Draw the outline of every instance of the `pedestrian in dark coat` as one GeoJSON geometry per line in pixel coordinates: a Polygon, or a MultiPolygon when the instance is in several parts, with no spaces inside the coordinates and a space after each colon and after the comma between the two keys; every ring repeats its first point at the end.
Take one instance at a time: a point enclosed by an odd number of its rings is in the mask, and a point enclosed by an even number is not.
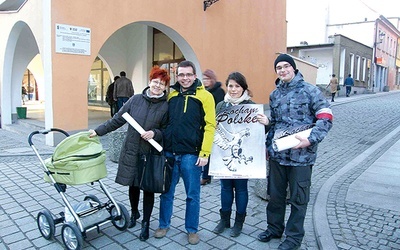
{"type": "MultiPolygon", "coordinates": [[[[129,196],[132,213],[129,226],[130,228],[136,226],[136,221],[140,216],[138,209],[140,194],[139,181],[140,183],[139,169],[142,156],[149,152],[152,147],[148,140],[153,139],[159,143],[162,143],[162,130],[167,124],[168,117],[167,90],[169,86],[170,78],[167,71],[156,66],[151,70],[149,79],[149,86],[144,89],[142,93],[132,96],[111,119],[99,126],[95,130],[91,130],[91,137],[98,135],[101,136],[117,129],[124,125],[126,121],[122,116],[125,112],[131,115],[136,121],[146,132],[141,135],[131,126],[128,127],[127,133],[123,144],[121,150],[118,166],[117,176],[115,181],[120,184],[125,186],[129,186],[129,196]]],[[[154,193],[144,191],[142,231],[140,235],[140,240],[147,240],[149,236],[149,222],[154,204],[154,193]]]]}
{"type": "Polygon", "coordinates": [[[110,112],[112,118],[116,112],[117,108],[117,104],[113,97],[114,88],[116,80],[117,80],[121,77],[119,76],[115,76],[114,79],[114,81],[108,86],[106,94],[106,102],[109,104],[110,108],[110,112]]]}
{"type": "MultiPolygon", "coordinates": [[[[221,82],[217,81],[217,77],[214,71],[210,69],[206,69],[203,73],[203,85],[205,86],[206,90],[210,92],[213,96],[215,103],[215,105],[220,102],[223,101],[225,96],[225,92],[223,88],[221,88],[221,82]]],[[[211,177],[209,174],[209,161],[203,168],[202,177],[200,181],[200,185],[205,185],[211,183],[211,177]]]]}

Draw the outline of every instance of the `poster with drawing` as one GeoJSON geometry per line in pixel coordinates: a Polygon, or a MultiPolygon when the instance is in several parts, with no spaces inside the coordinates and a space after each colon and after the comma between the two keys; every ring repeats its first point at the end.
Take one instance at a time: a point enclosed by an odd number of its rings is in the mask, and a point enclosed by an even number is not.
{"type": "Polygon", "coordinates": [[[219,179],[226,178],[237,178],[248,179],[252,178],[257,179],[266,177],[265,127],[256,120],[256,115],[263,112],[263,104],[246,104],[244,105],[238,105],[227,108],[218,113],[216,119],[217,123],[210,161],[209,174],[219,179]]]}

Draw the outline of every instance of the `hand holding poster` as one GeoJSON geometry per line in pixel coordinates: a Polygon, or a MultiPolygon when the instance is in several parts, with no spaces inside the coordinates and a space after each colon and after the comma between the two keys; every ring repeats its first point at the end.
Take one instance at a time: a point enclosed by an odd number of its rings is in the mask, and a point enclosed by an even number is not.
{"type": "Polygon", "coordinates": [[[210,159],[210,163],[209,174],[217,178],[241,178],[245,179],[252,178],[266,178],[265,134],[265,127],[257,121],[256,115],[264,112],[262,104],[246,104],[244,105],[236,105],[225,109],[218,113],[216,118],[217,122],[217,126],[214,138],[214,142],[210,159]]]}
{"type": "Polygon", "coordinates": [[[279,130],[275,132],[275,135],[273,140],[272,141],[272,146],[274,150],[274,151],[278,152],[295,147],[296,146],[301,142],[295,136],[299,136],[303,138],[308,138],[311,132],[313,125],[314,124],[309,124],[311,125],[305,125],[285,130],[279,130]]]}

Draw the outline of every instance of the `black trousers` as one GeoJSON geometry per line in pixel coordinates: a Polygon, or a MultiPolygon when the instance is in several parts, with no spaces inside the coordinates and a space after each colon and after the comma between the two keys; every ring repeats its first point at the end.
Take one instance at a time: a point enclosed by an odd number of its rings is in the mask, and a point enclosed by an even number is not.
{"type": "MultiPolygon", "coordinates": [[[[150,221],[150,219],[154,205],[154,193],[143,191],[144,196],[143,197],[143,221],[148,222],[150,221]]],[[[132,212],[138,211],[138,207],[140,196],[140,187],[130,186],[129,189],[129,198],[132,212]]]]}
{"type": "Polygon", "coordinates": [[[275,235],[280,236],[285,232],[287,239],[296,244],[301,244],[305,234],[304,227],[304,222],[306,214],[307,206],[310,196],[311,177],[312,171],[312,166],[298,167],[284,166],[275,161],[269,160],[269,167],[270,165],[268,180],[268,194],[271,196],[267,206],[267,217],[268,229],[275,235]],[[289,184],[290,196],[289,202],[291,209],[290,215],[286,224],[286,230],[284,225],[285,217],[286,205],[287,187],[289,184]]]}

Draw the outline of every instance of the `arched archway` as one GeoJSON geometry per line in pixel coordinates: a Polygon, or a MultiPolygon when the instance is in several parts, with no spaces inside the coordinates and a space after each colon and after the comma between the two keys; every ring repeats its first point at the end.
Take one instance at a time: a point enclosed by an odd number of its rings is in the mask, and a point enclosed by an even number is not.
{"type": "Polygon", "coordinates": [[[127,77],[133,81],[136,94],[147,85],[147,81],[148,73],[153,64],[153,28],[154,28],[162,32],[172,40],[179,48],[186,60],[190,60],[194,62],[198,71],[201,72],[200,63],[199,65],[198,59],[193,49],[183,36],[171,28],[163,24],[150,21],[139,21],[124,26],[115,31],[105,42],[102,46],[97,56],[105,63],[110,75],[111,79],[121,71],[125,71],[127,73],[127,77]]]}
{"type": "MultiPolygon", "coordinates": [[[[21,106],[22,102],[21,95],[21,86],[24,74],[25,71],[32,60],[39,52],[37,43],[32,31],[26,23],[19,21],[14,25],[9,34],[5,51],[5,56],[4,61],[9,62],[4,64],[3,71],[2,87],[3,87],[1,94],[1,124],[11,124],[16,117],[16,107],[21,106]]],[[[43,78],[38,75],[38,79],[43,78]]]]}

